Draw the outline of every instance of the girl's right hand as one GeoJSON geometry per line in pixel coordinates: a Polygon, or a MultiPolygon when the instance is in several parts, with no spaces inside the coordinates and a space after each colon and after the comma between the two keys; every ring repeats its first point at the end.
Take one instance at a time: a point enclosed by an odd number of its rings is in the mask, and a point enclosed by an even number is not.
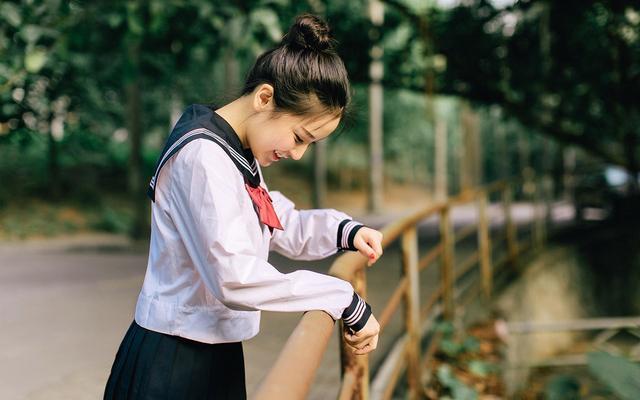
{"type": "Polygon", "coordinates": [[[377,347],[379,331],[380,331],[380,325],[372,313],[364,327],[356,333],[352,333],[348,328],[344,333],[345,340],[349,346],[356,355],[363,355],[372,351],[377,347]]]}

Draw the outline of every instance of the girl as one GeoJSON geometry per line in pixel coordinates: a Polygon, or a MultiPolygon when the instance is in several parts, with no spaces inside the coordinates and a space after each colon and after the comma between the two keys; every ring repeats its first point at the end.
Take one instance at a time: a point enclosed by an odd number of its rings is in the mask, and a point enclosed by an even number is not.
{"type": "Polygon", "coordinates": [[[304,14],[297,19],[279,46],[261,55],[249,73],[241,97],[219,109],[197,104],[188,107],[174,128],[159,159],[148,193],[152,201],[152,226],[148,267],[135,310],[135,317],[118,350],[105,391],[104,399],[246,399],[242,341],[255,336],[259,331],[260,310],[291,312],[323,310],[335,320],[342,318],[348,329],[344,336],[356,354],[365,354],[376,348],[379,326],[369,307],[354,291],[350,284],[334,277],[302,270],[283,275],[267,262],[269,250],[275,250],[290,258],[309,260],[327,257],[341,250],[358,250],[374,263],[381,255],[381,233],[363,226],[336,210],[296,210],[293,203],[280,193],[267,191],[260,169],[284,158],[300,159],[310,144],[326,138],[336,129],[348,105],[350,89],[344,64],[334,51],[326,23],[314,16],[304,14]]]}

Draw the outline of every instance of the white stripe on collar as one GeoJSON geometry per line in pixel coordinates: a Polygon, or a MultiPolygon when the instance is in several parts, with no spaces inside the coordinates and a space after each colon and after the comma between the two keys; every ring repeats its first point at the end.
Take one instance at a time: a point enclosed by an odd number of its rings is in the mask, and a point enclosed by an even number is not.
{"type": "Polygon", "coordinates": [[[182,144],[186,140],[198,134],[204,134],[211,137],[226,148],[231,156],[235,159],[248,171],[254,176],[258,174],[257,167],[254,160],[251,166],[250,163],[223,139],[209,130],[204,128],[198,128],[188,132],[180,137],[181,138],[171,145],[164,154],[158,165],[151,182],[151,187],[154,188],[156,176],[163,165],[170,156],[172,151],[182,144]]]}

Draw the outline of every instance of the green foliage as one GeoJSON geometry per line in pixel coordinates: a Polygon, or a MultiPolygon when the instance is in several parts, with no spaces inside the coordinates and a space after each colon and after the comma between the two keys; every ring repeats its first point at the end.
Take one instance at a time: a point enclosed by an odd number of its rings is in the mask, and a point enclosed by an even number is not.
{"type": "Polygon", "coordinates": [[[554,376],[545,386],[544,392],[546,400],[576,400],[580,399],[580,385],[575,377],[564,375],[557,376],[554,376]]]}
{"type": "MultiPolygon", "coordinates": [[[[548,124],[585,138],[619,156],[619,140],[631,140],[624,148],[633,150],[638,111],[630,93],[637,93],[638,7],[628,1],[618,8],[597,2],[520,2],[505,11],[493,8],[490,2],[475,0],[450,9],[435,8],[435,1],[394,1],[385,6],[385,25],[373,30],[367,14],[368,2],[253,0],[243,2],[196,0],[94,2],[46,0],[5,0],[0,5],[0,176],[4,184],[0,191],[0,205],[9,193],[24,194],[61,192],[87,199],[97,197],[97,187],[125,191],[132,139],[126,87],[136,81],[141,93],[143,177],[148,178],[171,125],[171,116],[191,102],[226,102],[235,96],[256,56],[279,40],[297,13],[316,12],[329,20],[354,86],[355,116],[339,138],[331,140],[329,158],[331,181],[341,181],[341,171],[349,171],[352,186],[362,185],[368,164],[367,146],[368,118],[369,48],[378,39],[384,48],[385,77],[384,131],[386,172],[390,178],[425,185],[432,185],[434,136],[429,110],[447,122],[451,189],[455,192],[457,164],[453,158],[460,147],[460,103],[458,98],[442,94],[462,95],[483,104],[506,103],[507,114],[539,128],[541,119],[558,116],[548,124]],[[548,55],[539,53],[544,7],[549,7],[551,44],[548,55]],[[436,94],[430,106],[424,101],[425,84],[432,76],[436,94]],[[510,16],[518,17],[511,32],[506,22],[510,16]],[[598,63],[583,63],[583,57],[602,61],[598,63]],[[426,26],[418,23],[425,16],[426,26]]],[[[498,162],[506,152],[511,175],[518,172],[516,137],[530,131],[488,108],[479,110],[487,181],[504,176],[498,162]],[[502,152],[495,134],[497,127],[503,128],[509,148],[502,152]]],[[[312,164],[306,159],[299,172],[307,175],[312,164]]],[[[540,142],[533,142],[534,151],[541,149],[540,142]]]]}
{"type": "MultiPolygon", "coordinates": [[[[450,391],[451,395],[450,399],[457,400],[477,400],[478,396],[477,392],[456,378],[452,371],[450,366],[445,364],[440,366],[437,371],[437,377],[444,387],[450,391]]],[[[443,397],[445,400],[447,397],[443,397]]]]}
{"type": "Polygon", "coordinates": [[[600,380],[606,384],[613,390],[615,394],[623,399],[631,400],[640,398],[640,366],[630,361],[623,357],[603,352],[591,352],[587,357],[589,370],[600,380]]]}
{"type": "Polygon", "coordinates": [[[469,361],[468,366],[469,371],[475,375],[481,377],[486,377],[492,373],[499,372],[496,366],[492,364],[488,363],[484,361],[474,359],[469,361]]]}
{"type": "Polygon", "coordinates": [[[440,321],[435,324],[432,337],[440,337],[438,351],[435,356],[437,366],[435,375],[437,379],[433,388],[441,398],[458,399],[476,399],[480,397],[478,390],[485,390],[490,386],[489,382],[495,382],[496,376],[500,371],[499,366],[485,360],[487,353],[480,353],[480,340],[471,334],[461,332],[457,332],[452,322],[446,321],[440,321]]]}
{"type": "Polygon", "coordinates": [[[475,338],[471,336],[465,337],[464,339],[454,338],[454,334],[445,334],[441,342],[440,346],[440,350],[445,353],[448,357],[454,358],[464,353],[473,353],[478,351],[479,347],[479,341],[475,338]]]}
{"type": "Polygon", "coordinates": [[[90,228],[101,231],[109,232],[111,233],[126,234],[130,231],[132,224],[132,216],[126,213],[123,213],[122,210],[116,210],[107,206],[102,209],[93,219],[90,224],[90,228]]]}

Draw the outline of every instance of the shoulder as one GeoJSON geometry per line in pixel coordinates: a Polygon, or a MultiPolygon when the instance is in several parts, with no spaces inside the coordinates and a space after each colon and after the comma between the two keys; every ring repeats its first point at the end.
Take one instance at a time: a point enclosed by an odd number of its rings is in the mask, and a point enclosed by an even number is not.
{"type": "Polygon", "coordinates": [[[209,181],[216,181],[227,184],[231,184],[242,183],[242,176],[229,156],[221,146],[211,140],[205,139],[196,139],[187,144],[176,154],[174,162],[171,169],[175,178],[184,179],[203,179],[209,181]]]}
{"type": "Polygon", "coordinates": [[[176,155],[176,163],[183,165],[216,166],[223,169],[235,169],[235,165],[221,145],[209,139],[199,138],[201,139],[196,139],[185,145],[176,155]]]}

